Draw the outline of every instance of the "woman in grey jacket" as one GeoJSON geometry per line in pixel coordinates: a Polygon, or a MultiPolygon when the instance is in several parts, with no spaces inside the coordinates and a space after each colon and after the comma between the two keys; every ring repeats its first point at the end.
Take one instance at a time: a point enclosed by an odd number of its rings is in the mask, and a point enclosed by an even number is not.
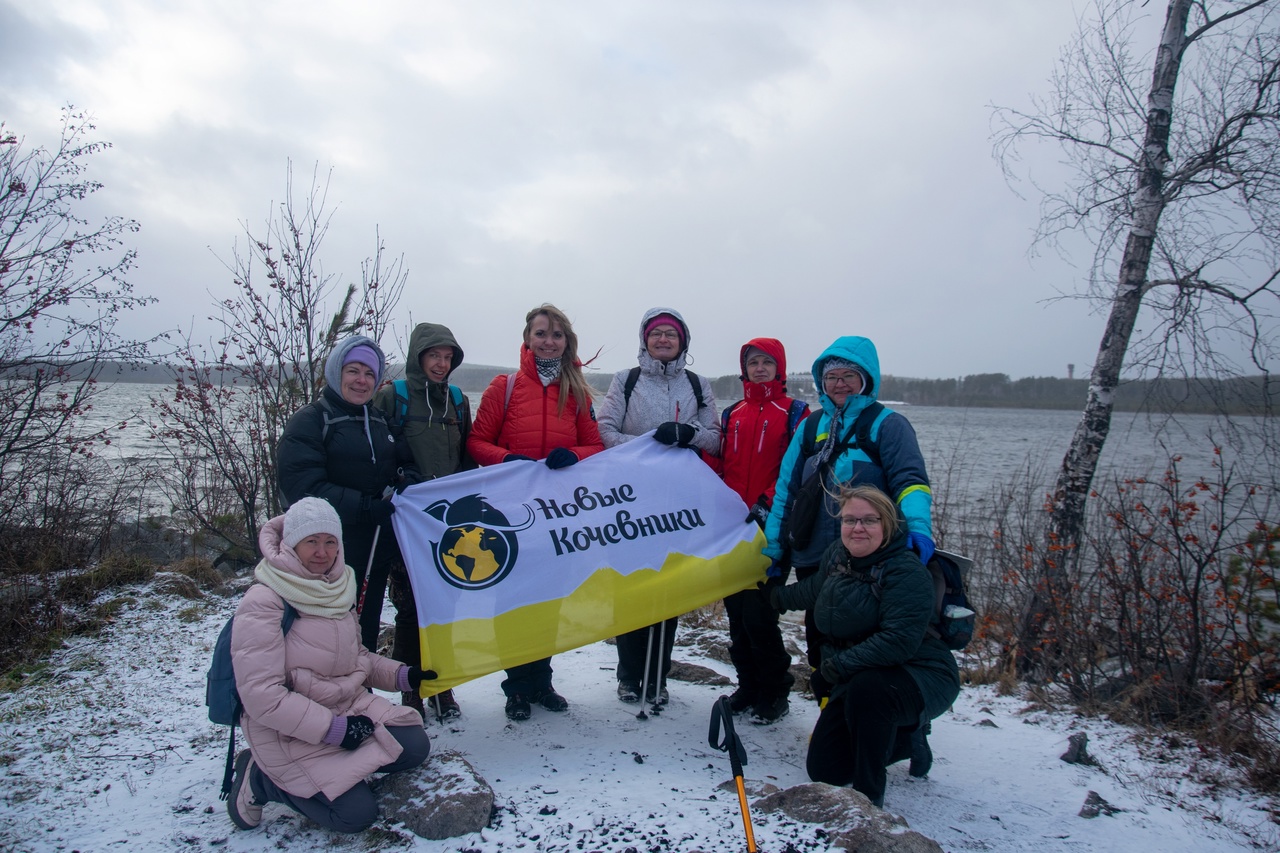
{"type": "MultiPolygon", "coordinates": [[[[686,368],[690,333],[681,315],[671,308],[653,308],[646,312],[640,323],[639,366],[616,373],[598,416],[599,435],[607,449],[652,432],[654,440],[718,456],[720,447],[720,420],[709,381],[686,368]]],[[[672,617],[659,625],[639,629],[617,637],[618,663],[618,697],[625,702],[636,702],[651,696],[661,705],[668,700],[666,681],[678,620],[672,617]]]]}
{"type": "Polygon", "coordinates": [[[778,610],[811,609],[825,640],[818,675],[831,685],[830,698],[819,717],[809,744],[806,770],[814,781],[854,787],[878,806],[883,806],[887,765],[911,756],[911,733],[948,709],[959,693],[959,671],[953,655],[930,627],[936,603],[932,577],[908,545],[905,527],[892,500],[879,489],[864,485],[845,489],[839,496],[840,539],[826,550],[817,573],[798,583],[773,590],[770,600],[778,610]]]}

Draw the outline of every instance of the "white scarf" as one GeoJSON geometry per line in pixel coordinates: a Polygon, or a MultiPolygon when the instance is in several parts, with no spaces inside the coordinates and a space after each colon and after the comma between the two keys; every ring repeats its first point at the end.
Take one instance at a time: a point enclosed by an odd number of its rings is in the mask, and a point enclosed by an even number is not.
{"type": "Polygon", "coordinates": [[[335,619],[345,616],[354,605],[357,592],[354,571],[346,566],[337,581],[329,582],[319,578],[304,578],[276,568],[264,559],[255,568],[255,579],[276,592],[301,613],[335,619]]]}

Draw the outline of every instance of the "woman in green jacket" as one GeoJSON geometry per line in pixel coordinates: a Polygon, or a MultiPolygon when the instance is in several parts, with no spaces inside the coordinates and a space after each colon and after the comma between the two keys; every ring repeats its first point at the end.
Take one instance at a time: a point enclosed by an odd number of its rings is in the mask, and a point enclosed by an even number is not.
{"type": "Polygon", "coordinates": [[[951,651],[929,630],[936,605],[932,577],[908,545],[905,527],[891,499],[873,485],[843,489],[838,499],[841,538],[825,551],[818,572],[801,582],[774,590],[770,599],[779,610],[813,610],[816,625],[826,639],[818,675],[831,685],[830,700],[822,711],[811,737],[806,768],[812,780],[837,785],[851,785],[878,806],[883,806],[887,765],[910,757],[911,733],[948,709],[959,693],[959,671],[951,651]]]}

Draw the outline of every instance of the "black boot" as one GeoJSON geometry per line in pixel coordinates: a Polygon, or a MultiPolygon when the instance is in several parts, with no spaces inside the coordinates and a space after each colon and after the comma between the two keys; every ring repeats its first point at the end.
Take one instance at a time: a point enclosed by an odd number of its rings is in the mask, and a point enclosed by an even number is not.
{"type": "Polygon", "coordinates": [[[931,749],[926,736],[931,732],[931,723],[925,723],[914,731],[911,736],[911,751],[909,769],[909,776],[916,778],[925,778],[931,768],[933,758],[931,749]]]}

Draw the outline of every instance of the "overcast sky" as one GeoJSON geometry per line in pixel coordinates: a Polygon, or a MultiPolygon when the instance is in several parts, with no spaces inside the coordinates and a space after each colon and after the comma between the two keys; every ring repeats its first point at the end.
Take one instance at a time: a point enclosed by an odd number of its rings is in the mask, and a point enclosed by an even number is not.
{"type": "MultiPolygon", "coordinates": [[[[1088,374],[1103,322],[1079,301],[1047,301],[1080,285],[1089,257],[1029,256],[1037,203],[1011,192],[991,154],[989,105],[1026,106],[1076,26],[1074,3],[1015,0],[833,2],[722,0],[671,2],[183,2],[179,0],[0,0],[0,120],[30,143],[55,144],[61,104],[89,110],[113,149],[93,162],[102,207],[139,220],[137,288],[162,299],[138,330],[199,325],[214,297],[232,294],[225,260],[244,223],[260,231],[272,203],[283,199],[288,159],[304,189],[316,164],[333,175],[329,198],[337,211],[323,253],[328,271],[357,280],[378,226],[390,252],[403,255],[410,277],[396,326],[428,320],[451,326],[471,363],[514,364],[526,310],[548,300],[569,313],[586,354],[604,347],[596,366],[611,371],[634,365],[640,314],[655,304],[678,308],[690,323],[695,370],[712,375],[734,372],[739,344],[761,334],[783,340],[792,369],[804,369],[837,335],[864,334],[878,343],[884,373],[925,378],[996,372],[1017,376],[1088,374]]],[[[390,335],[382,341],[396,362],[400,346],[390,335]]],[[[1154,42],[1163,11],[1148,26],[1154,42]]]]}

